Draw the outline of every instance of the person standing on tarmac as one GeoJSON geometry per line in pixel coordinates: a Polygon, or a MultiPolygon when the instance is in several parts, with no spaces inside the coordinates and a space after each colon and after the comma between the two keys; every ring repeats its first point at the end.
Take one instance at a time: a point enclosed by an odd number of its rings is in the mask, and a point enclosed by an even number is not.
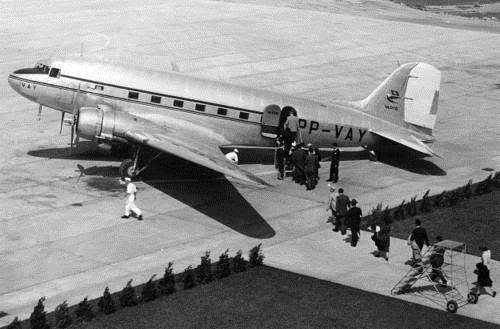
{"type": "Polygon", "coordinates": [[[142,212],[141,211],[135,204],[137,189],[135,185],[131,182],[131,178],[125,176],[124,180],[126,183],[126,189],[127,197],[125,209],[125,213],[121,218],[125,219],[130,217],[131,212],[135,213],[138,217],[136,218],[140,221],[143,220],[142,212]]]}
{"type": "Polygon", "coordinates": [[[284,176],[285,156],[286,156],[285,151],[284,144],[279,140],[277,141],[276,158],[276,165],[278,170],[277,179],[279,180],[283,180],[284,176]]]}
{"type": "Polygon", "coordinates": [[[294,174],[293,172],[294,181],[301,185],[305,184],[306,179],[305,174],[305,160],[306,156],[305,151],[302,149],[303,145],[302,143],[298,144],[296,149],[292,153],[290,161],[294,167],[294,174]]]}
{"type": "Polygon", "coordinates": [[[308,152],[306,156],[305,163],[306,186],[306,190],[311,190],[315,188],[316,184],[317,159],[317,155],[314,152],[313,146],[310,144],[308,144],[308,152]]]}
{"type": "Polygon", "coordinates": [[[347,224],[351,229],[351,246],[355,247],[356,246],[358,241],[359,241],[360,231],[360,225],[362,213],[361,209],[357,206],[357,200],[353,198],[350,203],[351,207],[348,211],[346,216],[347,218],[347,224]]]}
{"type": "Polygon", "coordinates": [[[336,199],[336,219],[335,226],[333,230],[333,231],[337,232],[341,230],[342,235],[346,235],[346,228],[345,223],[348,210],[349,207],[350,209],[350,201],[348,196],[344,195],[344,191],[343,188],[339,188],[338,193],[339,191],[339,194],[336,199]]]}
{"type": "Polygon", "coordinates": [[[330,173],[329,179],[326,181],[337,182],[339,178],[338,170],[339,168],[340,155],[340,151],[337,147],[337,143],[333,143],[333,147],[331,160],[330,173]]]}

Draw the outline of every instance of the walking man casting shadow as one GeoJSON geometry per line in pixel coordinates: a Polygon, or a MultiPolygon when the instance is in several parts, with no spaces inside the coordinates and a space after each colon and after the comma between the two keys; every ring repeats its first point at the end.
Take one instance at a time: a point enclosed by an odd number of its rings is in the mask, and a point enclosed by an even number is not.
{"type": "Polygon", "coordinates": [[[131,182],[131,178],[127,177],[123,180],[127,183],[126,188],[127,197],[125,209],[125,213],[121,218],[125,219],[130,217],[131,212],[135,213],[138,217],[136,218],[140,221],[143,220],[142,213],[140,209],[135,205],[137,190],[136,185],[131,182]]]}

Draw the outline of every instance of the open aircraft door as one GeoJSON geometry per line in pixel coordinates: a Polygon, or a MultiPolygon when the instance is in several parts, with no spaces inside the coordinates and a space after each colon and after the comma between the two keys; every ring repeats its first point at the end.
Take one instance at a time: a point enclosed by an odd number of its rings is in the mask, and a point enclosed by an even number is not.
{"type": "Polygon", "coordinates": [[[261,132],[262,136],[269,138],[277,138],[279,131],[281,108],[277,105],[272,104],[266,107],[263,112],[261,122],[261,132]]]}

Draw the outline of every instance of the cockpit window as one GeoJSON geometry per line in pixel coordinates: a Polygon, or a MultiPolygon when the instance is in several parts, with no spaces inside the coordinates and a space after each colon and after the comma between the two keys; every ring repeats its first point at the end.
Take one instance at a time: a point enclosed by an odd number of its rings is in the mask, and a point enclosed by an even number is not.
{"type": "Polygon", "coordinates": [[[49,66],[42,63],[36,63],[38,64],[34,67],[40,69],[44,72],[42,73],[48,74],[50,69],[50,67],[49,66]]]}
{"type": "Polygon", "coordinates": [[[60,74],[60,69],[58,68],[54,68],[54,67],[50,69],[49,77],[50,75],[50,77],[59,78],[60,74]]]}
{"type": "Polygon", "coordinates": [[[26,68],[15,71],[14,73],[21,74],[48,74],[50,69],[48,66],[44,65],[42,66],[38,65],[33,68],[26,68]]]}

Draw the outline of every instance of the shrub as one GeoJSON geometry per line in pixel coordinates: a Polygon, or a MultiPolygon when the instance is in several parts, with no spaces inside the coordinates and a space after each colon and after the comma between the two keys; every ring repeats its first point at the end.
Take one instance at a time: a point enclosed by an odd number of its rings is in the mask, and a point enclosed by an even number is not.
{"type": "Polygon", "coordinates": [[[138,303],[138,299],[136,295],[135,290],[131,285],[133,280],[134,279],[130,279],[120,293],[119,300],[120,298],[120,305],[123,307],[127,307],[136,306],[138,303]]]}
{"type": "Polygon", "coordinates": [[[55,309],[54,314],[56,325],[57,328],[66,328],[70,326],[72,322],[72,320],[67,302],[68,301],[64,301],[64,302],[58,305],[55,309]]]}
{"type": "Polygon", "coordinates": [[[109,291],[109,287],[106,287],[102,297],[99,299],[98,303],[98,307],[99,311],[105,314],[110,314],[115,312],[116,308],[112,297],[109,291]]]}
{"type": "Polygon", "coordinates": [[[382,211],[383,207],[382,203],[378,203],[376,207],[371,210],[371,214],[369,220],[368,219],[368,224],[369,226],[380,225],[382,222],[382,211]]]}
{"type": "Polygon", "coordinates": [[[217,279],[221,279],[230,275],[231,271],[230,266],[230,260],[228,254],[228,248],[225,252],[220,255],[219,260],[216,266],[215,275],[217,279]]]}
{"type": "Polygon", "coordinates": [[[92,320],[95,316],[90,304],[88,301],[88,297],[85,297],[84,300],[79,303],[75,311],[75,314],[77,318],[77,320],[84,322],[88,322],[92,320]]]}
{"type": "Polygon", "coordinates": [[[22,329],[21,323],[20,322],[18,318],[19,317],[15,317],[13,321],[5,328],[8,329],[22,329]]]}
{"type": "Polygon", "coordinates": [[[148,302],[153,300],[157,298],[158,294],[155,284],[153,281],[156,276],[156,274],[154,274],[144,286],[141,294],[143,302],[148,302]]]}
{"type": "Polygon", "coordinates": [[[196,285],[195,274],[193,269],[191,265],[190,265],[184,270],[183,277],[183,281],[184,289],[191,289],[195,287],[196,285]]]}
{"type": "Polygon", "coordinates": [[[169,262],[167,267],[165,268],[165,272],[163,277],[159,282],[159,289],[161,294],[171,294],[175,292],[176,291],[175,284],[175,277],[173,273],[173,262],[169,262]]]}
{"type": "Polygon", "coordinates": [[[472,179],[470,179],[466,185],[464,187],[462,193],[462,197],[465,199],[469,199],[472,195],[473,191],[472,190],[472,179]]]}
{"type": "Polygon", "coordinates": [[[394,214],[395,219],[400,220],[406,219],[405,218],[405,200],[403,200],[396,210],[394,214]]]}
{"type": "Polygon", "coordinates": [[[410,203],[407,204],[407,206],[408,212],[407,210],[408,215],[412,217],[417,215],[417,205],[416,200],[417,196],[413,196],[415,197],[411,198],[410,203]]]}
{"type": "Polygon", "coordinates": [[[448,204],[451,206],[456,205],[459,201],[460,200],[459,189],[455,189],[450,192],[448,198],[448,204]]]}
{"type": "Polygon", "coordinates": [[[38,302],[30,316],[30,324],[32,329],[48,329],[50,328],[47,322],[46,315],[43,302],[45,301],[45,297],[41,297],[38,302]]]}
{"type": "Polygon", "coordinates": [[[443,191],[443,192],[436,196],[434,200],[434,207],[443,207],[445,206],[447,191],[443,191]]]}
{"type": "Polygon", "coordinates": [[[242,272],[246,271],[247,262],[246,261],[243,257],[242,254],[242,250],[239,250],[236,254],[236,255],[233,259],[233,271],[236,273],[242,272]]]}
{"type": "Polygon", "coordinates": [[[263,264],[264,256],[262,253],[261,248],[261,244],[262,246],[261,242],[260,244],[252,248],[249,253],[249,265],[253,267],[257,266],[261,266],[263,264]]]}
{"type": "Polygon", "coordinates": [[[429,196],[430,190],[427,190],[425,194],[423,195],[420,206],[420,211],[423,212],[430,212],[432,209],[432,203],[429,196]]]}
{"type": "Polygon", "coordinates": [[[391,223],[393,222],[393,218],[390,210],[388,206],[386,206],[385,210],[383,212],[382,217],[382,221],[385,223],[391,223]]]}
{"type": "Polygon", "coordinates": [[[206,251],[205,255],[201,257],[201,261],[196,270],[197,278],[199,283],[205,284],[210,282],[213,280],[212,267],[210,256],[210,251],[206,251]]]}

